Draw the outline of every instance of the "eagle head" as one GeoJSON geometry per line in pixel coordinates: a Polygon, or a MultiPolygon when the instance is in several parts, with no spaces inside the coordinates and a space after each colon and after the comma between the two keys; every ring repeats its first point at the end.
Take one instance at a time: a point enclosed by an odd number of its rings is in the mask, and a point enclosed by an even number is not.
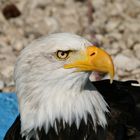
{"type": "Polygon", "coordinates": [[[90,72],[98,72],[109,73],[112,82],[114,74],[114,69],[111,57],[107,53],[101,49],[95,46],[87,40],[77,35],[69,33],[59,33],[55,34],[52,34],[46,37],[43,37],[34,41],[30,44],[23,50],[18,58],[15,68],[15,74],[14,74],[16,86],[16,92],[18,97],[19,103],[19,107],[21,119],[21,132],[23,135],[27,135],[33,130],[44,128],[46,133],[47,133],[50,127],[56,127],[56,121],[62,121],[63,125],[68,124],[70,127],[74,122],[78,130],[81,120],[84,120],[85,124],[87,123],[87,116],[90,115],[92,119],[93,123],[93,128],[96,129],[96,126],[99,125],[103,127],[107,124],[105,113],[108,112],[107,104],[103,98],[97,90],[91,83],[89,79],[90,72]]]}

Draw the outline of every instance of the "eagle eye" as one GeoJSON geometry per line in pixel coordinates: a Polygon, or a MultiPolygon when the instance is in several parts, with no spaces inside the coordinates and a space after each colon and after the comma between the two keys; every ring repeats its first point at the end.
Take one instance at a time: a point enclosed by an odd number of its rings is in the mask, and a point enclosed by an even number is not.
{"type": "Polygon", "coordinates": [[[69,56],[70,52],[73,52],[70,50],[67,51],[59,50],[56,52],[56,57],[60,60],[66,60],[69,56]]]}

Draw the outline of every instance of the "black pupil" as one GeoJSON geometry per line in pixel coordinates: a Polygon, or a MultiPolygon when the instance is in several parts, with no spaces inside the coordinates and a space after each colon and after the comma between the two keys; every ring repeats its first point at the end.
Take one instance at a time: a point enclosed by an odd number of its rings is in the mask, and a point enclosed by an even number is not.
{"type": "Polygon", "coordinates": [[[64,56],[66,52],[61,52],[61,55],[64,56]]]}

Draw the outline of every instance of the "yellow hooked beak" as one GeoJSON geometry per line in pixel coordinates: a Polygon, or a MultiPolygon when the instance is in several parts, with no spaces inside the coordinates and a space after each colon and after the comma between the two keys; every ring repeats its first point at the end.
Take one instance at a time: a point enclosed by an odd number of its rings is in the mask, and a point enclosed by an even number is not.
{"type": "Polygon", "coordinates": [[[66,64],[65,63],[64,68],[68,69],[71,68],[76,68],[80,71],[96,71],[100,72],[107,73],[110,75],[110,83],[112,83],[114,76],[114,66],[111,58],[110,55],[103,50],[95,46],[90,46],[86,48],[86,51],[81,51],[77,59],[76,59],[70,63],[68,64],[66,64]]]}

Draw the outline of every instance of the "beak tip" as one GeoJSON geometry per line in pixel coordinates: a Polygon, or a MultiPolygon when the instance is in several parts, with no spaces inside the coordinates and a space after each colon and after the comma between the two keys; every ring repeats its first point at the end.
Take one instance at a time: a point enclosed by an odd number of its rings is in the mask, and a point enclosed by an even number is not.
{"type": "Polygon", "coordinates": [[[110,73],[110,84],[114,83],[113,82],[114,76],[114,70],[113,73],[110,73]]]}
{"type": "Polygon", "coordinates": [[[114,83],[113,82],[113,79],[110,79],[110,84],[114,83]]]}

